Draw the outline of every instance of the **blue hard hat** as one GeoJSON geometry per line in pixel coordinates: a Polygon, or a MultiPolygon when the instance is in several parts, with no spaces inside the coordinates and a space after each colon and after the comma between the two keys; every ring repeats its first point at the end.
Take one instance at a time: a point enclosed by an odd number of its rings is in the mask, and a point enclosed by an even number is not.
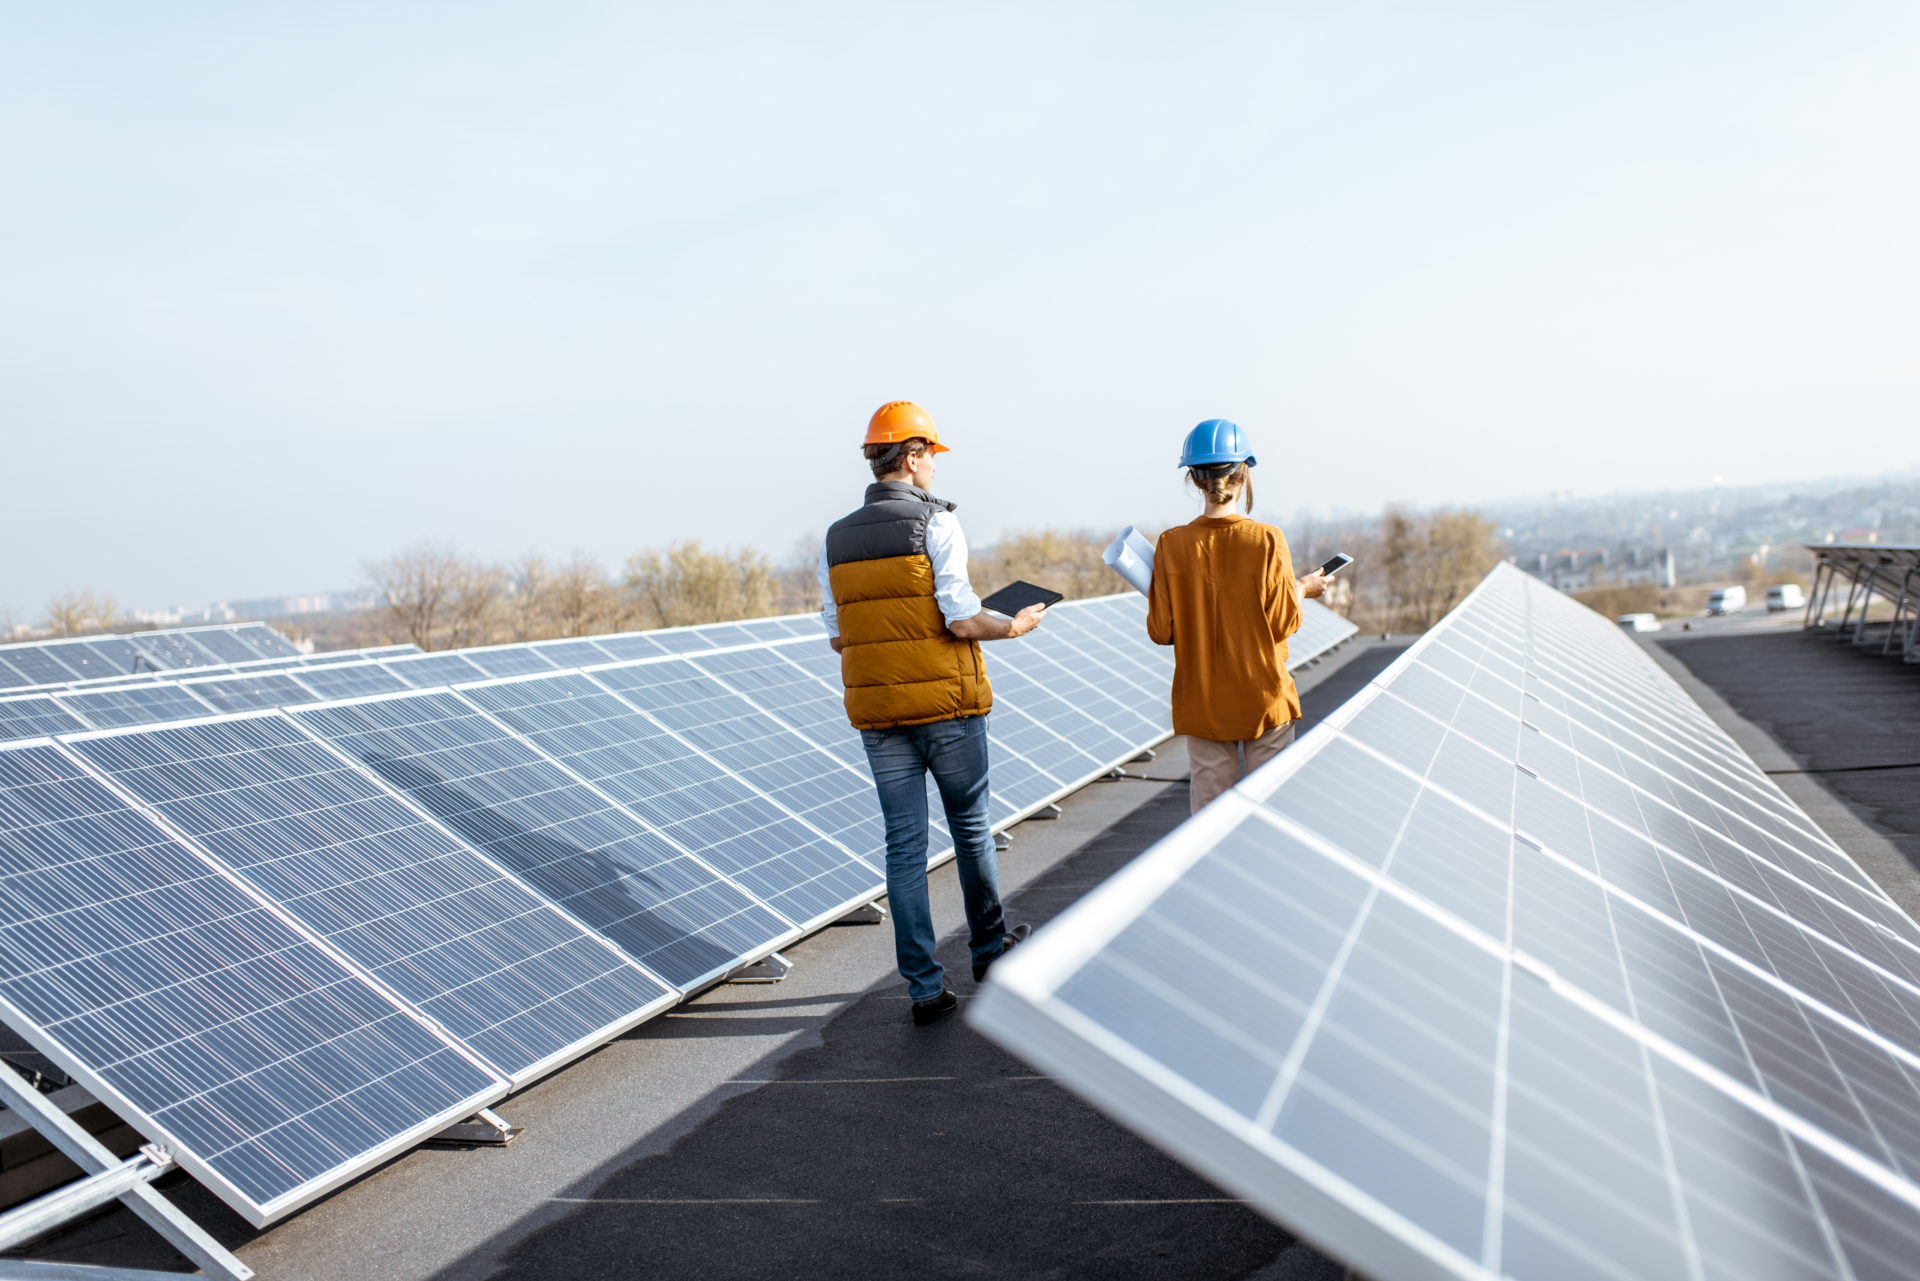
{"type": "Polygon", "coordinates": [[[1199,422],[1186,436],[1178,466],[1183,467],[1239,462],[1256,463],[1247,434],[1237,423],[1220,417],[1199,422]]]}

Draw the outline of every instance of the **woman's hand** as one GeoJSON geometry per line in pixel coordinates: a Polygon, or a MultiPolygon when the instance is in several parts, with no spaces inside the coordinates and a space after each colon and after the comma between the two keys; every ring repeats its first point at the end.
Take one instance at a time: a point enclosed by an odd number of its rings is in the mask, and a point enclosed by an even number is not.
{"type": "Polygon", "coordinates": [[[1298,580],[1301,595],[1306,598],[1319,598],[1331,587],[1332,579],[1317,569],[1298,580]]]}

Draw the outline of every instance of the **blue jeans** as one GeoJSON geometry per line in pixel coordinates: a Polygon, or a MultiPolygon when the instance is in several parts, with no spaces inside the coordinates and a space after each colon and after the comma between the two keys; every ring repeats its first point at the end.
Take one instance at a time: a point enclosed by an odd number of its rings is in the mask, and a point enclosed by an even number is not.
{"type": "Polygon", "coordinates": [[[1003,947],[1005,924],[998,890],[996,857],[989,824],[987,717],[979,716],[887,730],[862,730],[861,736],[876,784],[886,829],[888,893],[899,969],[915,1002],[933,999],[943,990],[943,967],[933,958],[936,943],[927,884],[928,818],[926,775],[931,770],[953,836],[974,962],[995,957],[1003,947]]]}

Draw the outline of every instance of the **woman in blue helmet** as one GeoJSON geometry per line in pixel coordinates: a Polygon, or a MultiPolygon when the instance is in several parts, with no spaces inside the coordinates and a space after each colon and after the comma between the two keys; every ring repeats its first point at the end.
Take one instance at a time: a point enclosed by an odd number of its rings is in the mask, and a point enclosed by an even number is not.
{"type": "Polygon", "coordinates": [[[1289,637],[1300,627],[1302,597],[1320,597],[1327,583],[1318,570],[1297,579],[1285,535],[1276,527],[1251,520],[1254,455],[1244,429],[1226,419],[1209,419],[1187,434],[1179,464],[1206,504],[1200,518],[1162,533],[1157,543],[1149,595],[1148,633],[1155,643],[1174,646],[1176,665],[1172,689],[1172,729],[1187,738],[1191,768],[1190,803],[1194,812],[1238,781],[1243,769],[1255,770],[1291,742],[1301,705],[1286,663],[1289,637]]]}

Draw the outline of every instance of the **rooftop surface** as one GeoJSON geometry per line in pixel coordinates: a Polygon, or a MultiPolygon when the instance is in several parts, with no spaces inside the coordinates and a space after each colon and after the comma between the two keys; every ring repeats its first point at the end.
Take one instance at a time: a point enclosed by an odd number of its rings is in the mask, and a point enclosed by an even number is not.
{"type": "MultiPolygon", "coordinates": [[[[944,1276],[1253,1278],[1257,1281],[1337,1281],[1343,1270],[975,1034],[956,1018],[924,1030],[911,1025],[885,925],[830,928],[789,951],[797,967],[781,985],[720,987],[509,1099],[499,1109],[527,1132],[507,1149],[419,1149],[265,1233],[254,1231],[190,1182],[168,1191],[266,1278],[506,1278],[560,1276],[837,1277],[944,1276]]],[[[1802,770],[1920,760],[1920,671],[1792,630],[1705,630],[1643,638],[1651,651],[1767,770],[1802,770]]],[[[1065,801],[1061,819],[1022,824],[1000,866],[1013,917],[1041,925],[1185,818],[1184,751],[1177,739],[1129,780],[1091,785],[1065,801]]],[[[1920,907],[1920,769],[1777,774],[1778,781],[1911,910],[1920,907]]],[[[117,1210],[41,1245],[34,1257],[119,1266],[183,1267],[145,1228],[117,1210]]],[[[1339,705],[1399,653],[1399,644],[1352,645],[1302,679],[1307,725],[1339,705]]],[[[952,866],[933,874],[936,920],[951,928],[961,919],[952,866]]],[[[940,955],[963,999],[973,993],[961,937],[949,933],[940,955]]]]}

